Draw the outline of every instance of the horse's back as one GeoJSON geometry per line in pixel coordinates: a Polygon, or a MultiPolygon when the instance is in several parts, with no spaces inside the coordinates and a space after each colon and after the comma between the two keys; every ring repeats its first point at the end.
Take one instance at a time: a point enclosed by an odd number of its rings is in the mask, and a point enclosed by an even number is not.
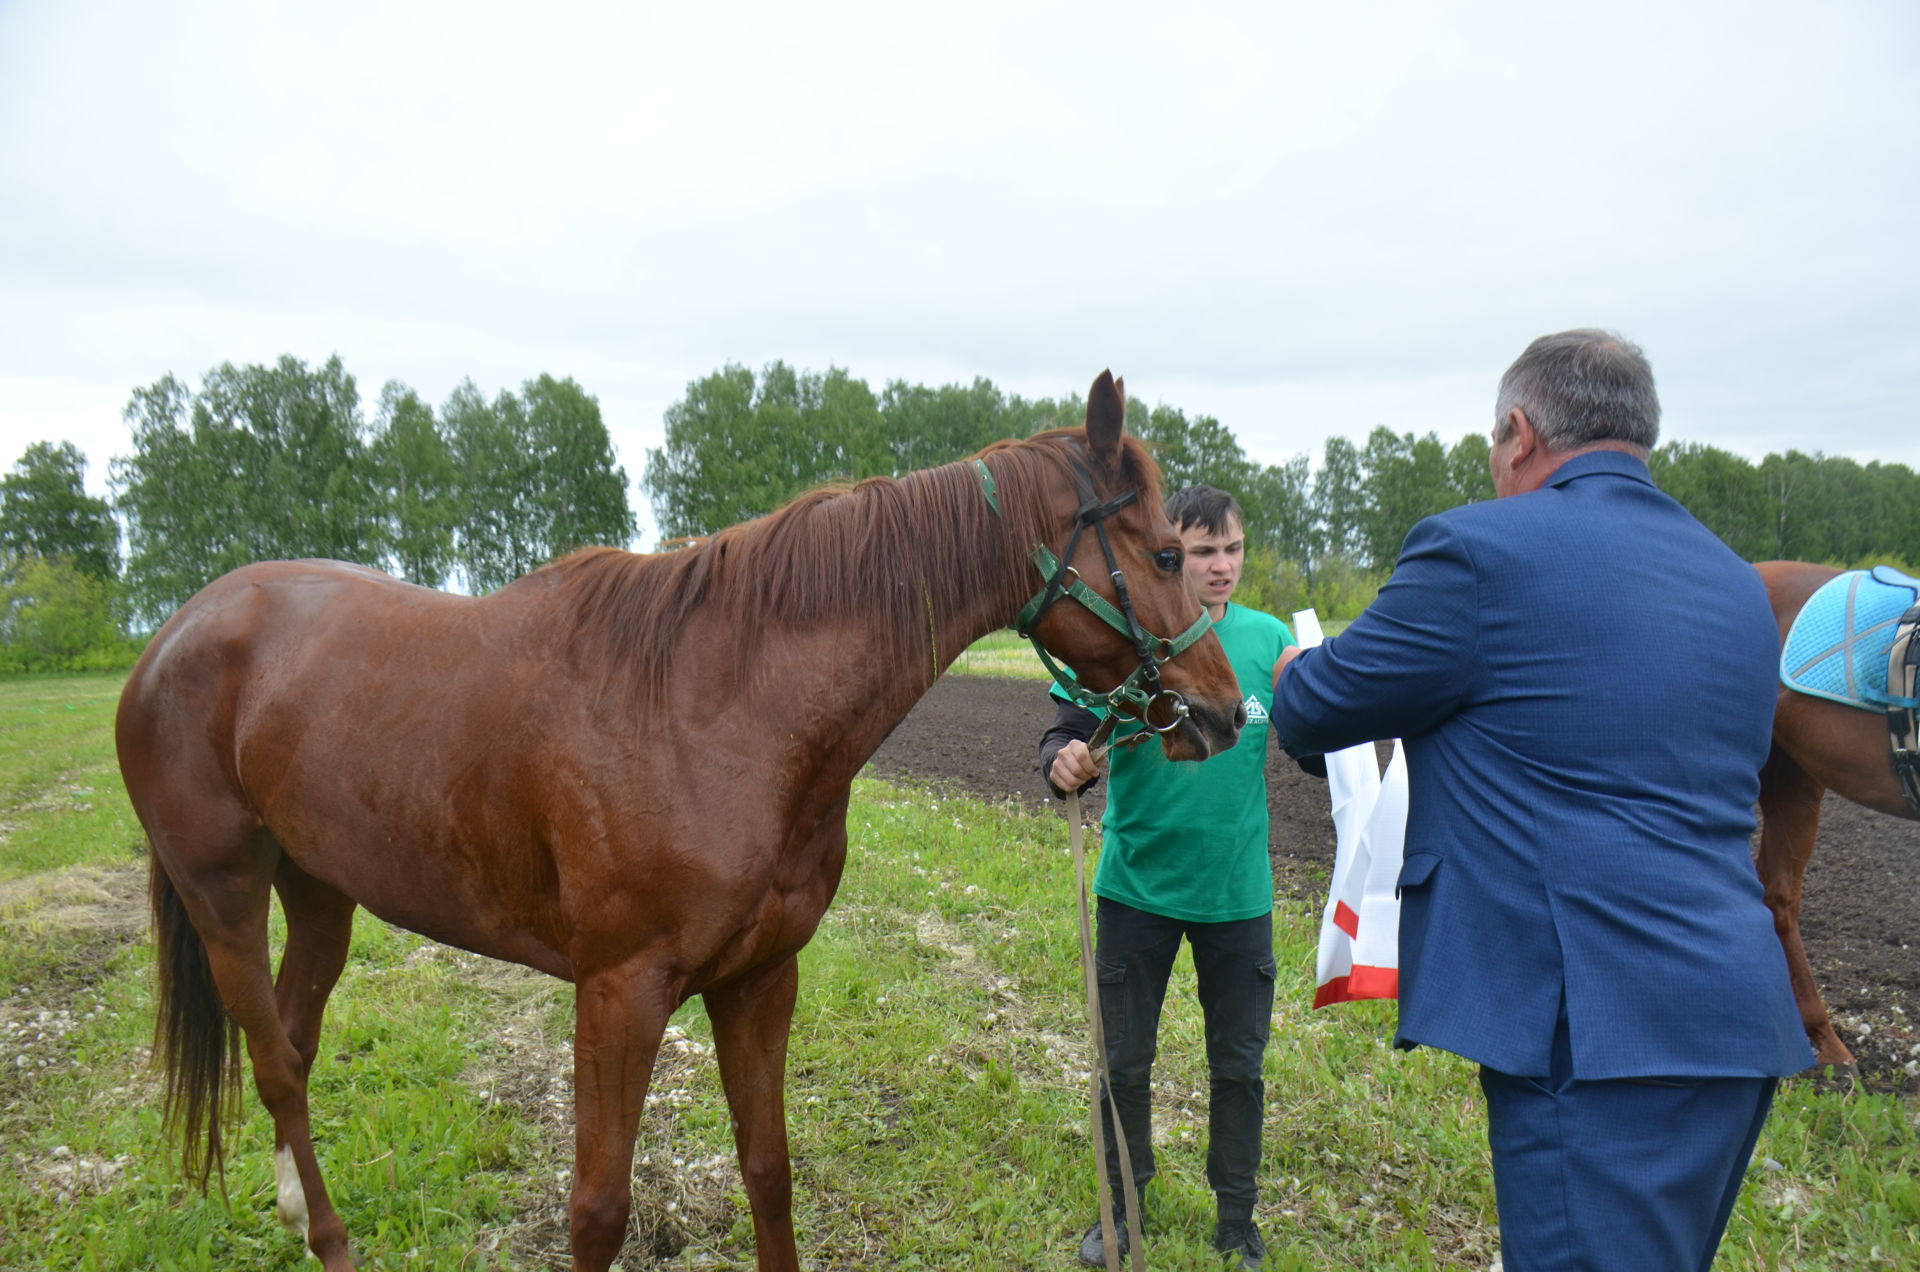
{"type": "Polygon", "coordinates": [[[551,867],[534,845],[547,784],[527,778],[551,730],[536,707],[551,706],[553,647],[535,592],[478,599],[440,593],[336,561],[258,563],[221,577],[189,601],[159,632],[122,691],[116,739],[129,795],[168,871],[234,868],[260,831],[302,870],[389,919],[443,940],[564,973],[564,960],[525,933],[552,890],[551,867]],[[504,882],[510,898],[490,907],[475,898],[482,882],[504,882]]]}
{"type": "Polygon", "coordinates": [[[342,623],[361,623],[383,611],[450,609],[472,601],[402,581],[375,569],[339,561],[312,559],[258,562],[234,570],[214,580],[188,600],[159,630],[142,662],[180,656],[182,648],[212,639],[243,642],[250,648],[265,648],[280,639],[297,639],[342,623]]]}
{"type": "MultiPolygon", "coordinates": [[[[1823,789],[1829,789],[1858,804],[1896,817],[1915,818],[1915,812],[1906,800],[1892,766],[1885,715],[1799,691],[1783,678],[1779,691],[1773,733],[1776,748],[1823,789]]],[[[1785,560],[1761,562],[1755,566],[1765,584],[1779,624],[1783,648],[1802,609],[1820,588],[1845,571],[1816,563],[1785,560]]]]}
{"type": "Polygon", "coordinates": [[[1777,619],[1783,644],[1799,611],[1819,588],[1841,572],[1836,568],[1809,562],[1782,560],[1756,562],[1755,568],[1762,578],[1777,619]]]}
{"type": "Polygon", "coordinates": [[[419,702],[444,699],[462,683],[476,696],[491,681],[489,705],[497,712],[505,703],[506,687],[490,667],[488,651],[502,629],[511,634],[517,610],[405,583],[374,570],[337,561],[264,561],[223,575],[194,596],[157,632],[123,688],[116,725],[119,753],[132,793],[149,772],[176,773],[194,752],[213,751],[241,787],[268,771],[260,762],[271,756],[288,762],[299,749],[320,757],[330,738],[337,745],[405,725],[419,702]]]}
{"type": "Polygon", "coordinates": [[[365,567],[330,560],[256,562],[219,577],[190,599],[159,629],[130,675],[120,701],[119,722],[123,751],[131,732],[165,727],[168,715],[185,710],[202,729],[231,709],[246,690],[289,686],[318,676],[351,674],[352,667],[376,661],[421,635],[421,626],[444,626],[464,599],[405,583],[365,567]]]}

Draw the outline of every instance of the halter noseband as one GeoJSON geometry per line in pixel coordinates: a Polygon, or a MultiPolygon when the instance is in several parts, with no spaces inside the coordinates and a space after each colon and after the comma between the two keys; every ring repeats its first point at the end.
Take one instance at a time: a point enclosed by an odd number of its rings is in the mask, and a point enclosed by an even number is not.
{"type": "MultiPolygon", "coordinates": [[[[1108,716],[1101,733],[1109,732],[1119,716],[1136,716],[1147,730],[1164,734],[1188,716],[1188,705],[1182,694],[1160,687],[1158,667],[1188,649],[1210,629],[1212,621],[1204,605],[1197,620],[1178,636],[1170,639],[1148,634],[1136,618],[1125,579],[1103,524],[1106,519],[1138,501],[1139,490],[1130,490],[1103,501],[1097,499],[1087,470],[1075,460],[1072,473],[1081,501],[1065,552],[1057,558],[1042,542],[1033,545],[1029,558],[1047,582],[1020,611],[1014,623],[1017,633],[1031,642],[1043,664],[1068,699],[1086,709],[1104,708],[1108,716]],[[1071,597],[1129,640],[1139,657],[1141,665],[1115,689],[1103,695],[1088,690],[1058,666],[1033,631],[1045,613],[1061,597],[1071,597]],[[1071,563],[1081,533],[1090,526],[1094,529],[1116,590],[1118,607],[1084,583],[1071,563]],[[1172,717],[1166,725],[1154,726],[1147,719],[1149,709],[1162,698],[1168,701],[1172,717]]],[[[993,476],[981,459],[972,459],[985,501],[997,516],[1002,513],[993,476]]]]}

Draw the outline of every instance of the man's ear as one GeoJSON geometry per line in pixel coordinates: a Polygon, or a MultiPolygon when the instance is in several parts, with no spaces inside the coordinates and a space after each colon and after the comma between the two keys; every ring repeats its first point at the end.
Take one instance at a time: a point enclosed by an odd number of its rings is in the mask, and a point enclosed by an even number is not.
{"type": "Polygon", "coordinates": [[[1507,443],[1511,447],[1507,466],[1516,473],[1524,468],[1536,456],[1541,444],[1537,431],[1522,407],[1514,407],[1509,413],[1507,443]]]}

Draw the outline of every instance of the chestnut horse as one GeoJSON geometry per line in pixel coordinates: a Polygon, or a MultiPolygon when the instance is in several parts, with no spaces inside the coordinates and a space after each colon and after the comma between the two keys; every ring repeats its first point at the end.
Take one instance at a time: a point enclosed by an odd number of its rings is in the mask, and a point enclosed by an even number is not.
{"type": "Polygon", "coordinates": [[[970,462],[804,495],[778,512],[667,556],[585,549],[479,599],[432,592],[353,565],[312,561],[253,564],[213,582],[164,625],[131,675],[118,710],[117,745],[128,792],[149,838],[167,1102],[190,1175],[219,1167],[239,1081],[238,1035],[243,1032],[259,1096],[274,1119],[279,1210],[329,1272],[352,1268],[345,1227],[328,1198],[310,1134],[307,1092],[326,1000],[344,966],[356,906],[443,943],[536,968],[575,983],[576,1167],[569,1208],[573,1267],[606,1270],[626,1235],[635,1131],[667,1017],[693,994],[705,997],[763,1270],[796,1270],[783,1088],[799,951],[813,935],[843,871],[850,783],[866,760],[958,652],[1016,616],[1091,689],[1106,691],[1148,669],[1149,713],[1170,759],[1198,760],[1233,744],[1244,718],[1236,677],[1183,577],[1179,535],[1164,516],[1152,457],[1123,431],[1124,389],[1104,373],[1090,391],[1085,427],[995,444],[970,462]],[[269,894],[278,893],[288,929],[277,980],[268,965],[269,894]],[[1055,581],[1084,577],[1060,603],[1029,552],[1039,544],[1062,553],[1055,581]]]}
{"type": "MultiPolygon", "coordinates": [[[[1799,920],[1805,870],[1814,850],[1823,796],[1829,790],[1873,810],[1908,819],[1920,819],[1904,795],[1893,768],[1886,716],[1780,686],[1771,753],[1761,775],[1761,839],[1756,864],[1784,951],[1808,1039],[1817,1052],[1817,1063],[1851,1070],[1855,1058],[1836,1033],[1814,978],[1802,943],[1799,920]]],[[[1777,619],[1783,648],[1795,616],[1820,587],[1842,571],[1804,562],[1769,561],[1756,566],[1764,581],[1777,619]]]]}

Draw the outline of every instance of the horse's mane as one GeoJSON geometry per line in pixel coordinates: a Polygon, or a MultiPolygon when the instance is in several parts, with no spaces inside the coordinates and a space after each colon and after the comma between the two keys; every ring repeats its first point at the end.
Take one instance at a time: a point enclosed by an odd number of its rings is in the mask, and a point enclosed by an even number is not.
{"type": "MultiPolygon", "coordinates": [[[[1027,558],[1033,543],[1049,534],[1049,493],[1071,481],[1072,452],[1084,453],[1084,431],[1063,429],[994,444],[979,453],[996,479],[1002,515],[990,510],[970,460],[892,478],[880,477],[812,489],[767,516],[728,528],[690,547],[661,555],[637,555],[610,548],[584,548],[527,577],[553,585],[573,627],[567,639],[582,664],[625,679],[640,701],[661,701],[678,660],[689,652],[684,635],[694,614],[718,611],[734,635],[735,679],[745,679],[770,629],[826,623],[878,630],[884,647],[900,666],[931,675],[935,659],[950,659],[958,650],[932,650],[932,622],[994,590],[1005,595],[1009,615],[1040,583],[1027,558]]],[[[1121,456],[1125,474],[1153,509],[1159,506],[1157,470],[1143,444],[1126,436],[1121,456]]]]}

